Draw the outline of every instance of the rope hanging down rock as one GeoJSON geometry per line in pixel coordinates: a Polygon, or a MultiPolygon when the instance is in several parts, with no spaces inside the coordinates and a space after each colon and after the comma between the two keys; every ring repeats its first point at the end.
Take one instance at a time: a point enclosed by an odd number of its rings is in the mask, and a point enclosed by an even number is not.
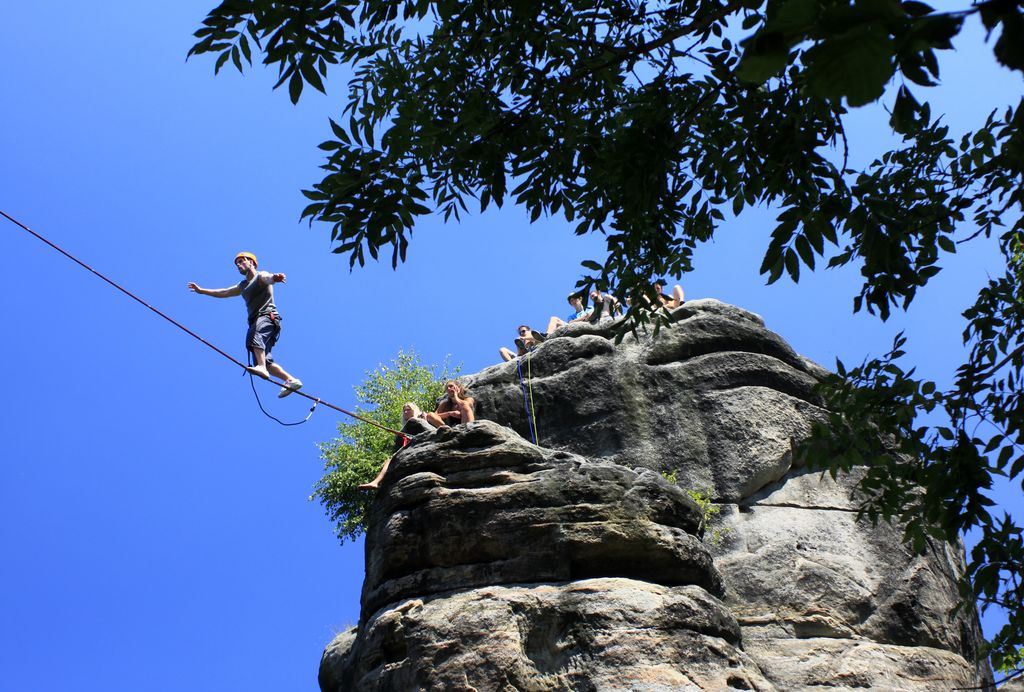
{"type": "Polygon", "coordinates": [[[532,379],[531,366],[532,348],[525,356],[527,363],[527,376],[524,381],[521,365],[522,361],[521,357],[517,358],[517,370],[523,395],[525,412],[528,426],[533,444],[537,445],[537,437],[536,416],[533,404],[532,379]],[[529,382],[529,395],[527,395],[527,382],[529,382]]]}

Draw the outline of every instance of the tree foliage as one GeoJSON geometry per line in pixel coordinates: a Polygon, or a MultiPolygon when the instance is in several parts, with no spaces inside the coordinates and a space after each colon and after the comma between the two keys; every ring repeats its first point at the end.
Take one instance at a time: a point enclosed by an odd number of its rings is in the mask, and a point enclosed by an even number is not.
{"type": "MultiPolygon", "coordinates": [[[[358,490],[359,485],[371,481],[394,450],[394,435],[361,420],[338,423],[338,437],[320,445],[321,458],[325,463],[325,474],[316,485],[310,499],[321,501],[341,541],[357,538],[365,529],[365,517],[373,494],[358,490]]],[[[458,368],[451,369],[447,361],[441,365],[425,366],[414,351],[400,351],[389,365],[380,364],[377,369],[367,372],[363,383],[355,388],[358,403],[355,412],[384,426],[397,430],[402,427],[402,410],[405,402],[413,402],[426,411],[434,411],[437,400],[444,394],[444,383],[458,374],[458,368]]]]}
{"type": "Polygon", "coordinates": [[[951,49],[966,21],[980,20],[991,36],[994,60],[1012,71],[1024,72],[1024,14],[1021,0],[988,0],[942,12],[916,0],[449,0],[226,0],[208,15],[189,54],[217,53],[216,67],[251,61],[254,44],[297,102],[304,84],[323,91],[328,65],[343,64],[352,70],[344,106],[325,143],[324,178],[308,190],[304,218],[329,224],[335,252],[347,255],[351,266],[389,251],[393,265],[403,260],[416,217],[439,210],[446,218],[512,200],[532,216],[561,215],[581,233],[600,232],[607,240],[607,257],[586,263],[581,287],[593,284],[638,299],[654,276],[677,276],[691,269],[692,249],[711,238],[719,222],[751,205],[768,206],[778,212],[760,269],[770,283],[821,266],[857,265],[864,281],[852,305],[887,320],[893,309],[904,309],[966,241],[996,235],[1006,259],[1007,272],[981,289],[975,306],[965,313],[967,357],[950,389],[917,380],[903,365],[903,340],[886,356],[840,374],[828,389],[845,447],[818,435],[809,451],[838,454],[833,468],[867,464],[868,517],[903,519],[915,545],[928,536],[954,541],[966,528],[980,527],[983,538],[972,552],[964,594],[1007,607],[1012,618],[995,640],[996,661],[1008,661],[1024,640],[1019,567],[1024,561],[1019,529],[1010,517],[994,518],[986,492],[996,477],[1020,480],[1024,414],[1019,395],[1022,360],[1020,254],[1024,200],[1024,110],[1017,94],[968,134],[953,135],[922,96],[939,81],[938,51],[951,49]],[[850,166],[845,121],[850,107],[882,102],[899,144],[862,169],[850,166]],[[886,443],[875,445],[856,433],[864,428],[886,443]],[[928,412],[943,422],[921,422],[928,412]]]}

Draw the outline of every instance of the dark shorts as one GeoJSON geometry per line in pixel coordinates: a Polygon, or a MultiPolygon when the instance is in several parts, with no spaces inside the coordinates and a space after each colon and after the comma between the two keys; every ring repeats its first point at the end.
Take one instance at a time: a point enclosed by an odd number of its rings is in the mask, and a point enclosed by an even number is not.
{"type": "Polygon", "coordinates": [[[261,350],[265,352],[267,362],[273,362],[271,351],[278,339],[281,331],[279,318],[275,320],[266,315],[257,317],[257,321],[250,325],[246,337],[246,347],[248,351],[261,350]]]}

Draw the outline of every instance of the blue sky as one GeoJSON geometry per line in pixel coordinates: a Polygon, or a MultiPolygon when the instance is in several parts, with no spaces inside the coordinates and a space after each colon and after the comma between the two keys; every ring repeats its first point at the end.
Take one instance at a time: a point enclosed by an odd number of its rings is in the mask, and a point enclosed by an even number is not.
{"type": "MultiPolygon", "coordinates": [[[[338,414],[321,408],[306,425],[284,429],[262,416],[238,368],[2,219],[0,244],[5,260],[7,333],[0,343],[7,384],[0,405],[5,440],[0,468],[0,671],[0,688],[15,690],[313,690],[320,652],[337,631],[356,621],[363,568],[363,543],[339,545],[319,505],[306,500],[322,469],[316,444],[334,436],[338,414]]],[[[303,188],[317,181],[328,117],[339,112],[346,75],[334,70],[325,96],[307,89],[298,107],[271,87],[275,75],[257,67],[243,77],[228,68],[214,78],[212,59],[185,60],[192,34],[214,2],[183,0],[175,3],[19,3],[6,8],[0,51],[0,207],[239,359],[244,359],[242,302],[191,295],[186,282],[220,288],[238,281],[231,260],[240,249],[258,254],[262,269],[287,273],[288,283],[276,290],[285,325],[277,359],[316,395],[348,409],[364,372],[411,346],[433,363],[449,354],[469,373],[493,363],[521,321],[537,325],[566,310],[564,297],[580,275],[579,261],[601,256],[600,238],[577,238],[559,218],[531,224],[511,205],[449,225],[430,217],[416,228],[405,266],[373,265],[349,273],[347,259],[330,253],[329,230],[298,222],[303,188]]],[[[882,353],[900,328],[907,331],[920,372],[944,383],[961,357],[959,314],[999,262],[991,242],[966,247],[905,313],[885,324],[850,311],[859,284],[856,271],[821,272],[767,287],[757,273],[772,217],[757,210],[729,223],[697,255],[697,270],[683,281],[688,298],[713,297],[756,312],[799,351],[826,366],[882,353]]],[[[1020,79],[993,66],[988,49],[965,50],[942,64],[947,84],[937,101],[956,131],[1020,95],[1020,79]]],[[[886,114],[867,108],[853,119],[854,156],[864,160],[884,145],[886,114]]],[[[309,406],[298,397],[279,402],[265,385],[259,390],[270,411],[285,419],[301,419],[309,406]]],[[[999,500],[1020,514],[1019,490],[1000,492],[999,500]]],[[[964,46],[980,43],[976,30],[964,46]]]]}

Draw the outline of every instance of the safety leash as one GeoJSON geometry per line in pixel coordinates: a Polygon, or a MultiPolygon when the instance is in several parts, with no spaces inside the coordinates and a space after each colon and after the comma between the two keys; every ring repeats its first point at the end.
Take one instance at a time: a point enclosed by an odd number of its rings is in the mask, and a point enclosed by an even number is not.
{"type": "MultiPolygon", "coordinates": [[[[313,404],[305,418],[300,421],[288,423],[282,421],[268,412],[263,406],[255,386],[252,373],[247,370],[244,374],[248,374],[253,393],[259,407],[263,414],[281,425],[286,427],[299,425],[308,421],[311,417],[320,401],[319,399],[314,400],[313,404]]],[[[250,351],[247,357],[247,362],[252,363],[252,355],[250,351]]]]}
{"type": "Polygon", "coordinates": [[[303,420],[294,422],[284,422],[282,421],[265,410],[255,387],[252,374],[248,372],[250,382],[255,398],[260,409],[266,416],[283,426],[294,426],[302,424],[308,421],[311,417],[320,401],[319,399],[315,399],[307,415],[303,420]]]}

